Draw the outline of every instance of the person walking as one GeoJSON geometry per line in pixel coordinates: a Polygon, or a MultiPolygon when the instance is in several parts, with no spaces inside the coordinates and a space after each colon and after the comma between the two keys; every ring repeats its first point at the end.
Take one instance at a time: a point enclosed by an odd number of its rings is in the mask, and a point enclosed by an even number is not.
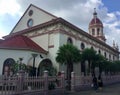
{"type": "Polygon", "coordinates": [[[93,86],[95,91],[97,91],[98,88],[98,84],[97,79],[94,75],[93,80],[93,86]]]}
{"type": "Polygon", "coordinates": [[[99,90],[102,90],[103,84],[101,76],[99,74],[98,81],[98,86],[99,90]]]}

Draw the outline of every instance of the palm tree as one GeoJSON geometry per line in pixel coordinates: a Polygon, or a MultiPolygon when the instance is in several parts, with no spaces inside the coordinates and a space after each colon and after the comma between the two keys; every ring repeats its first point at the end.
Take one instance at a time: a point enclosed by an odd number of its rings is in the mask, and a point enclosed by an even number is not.
{"type": "Polygon", "coordinates": [[[100,54],[96,54],[96,58],[95,67],[99,67],[99,76],[101,76],[101,74],[105,67],[104,68],[104,64],[106,60],[106,58],[100,54]]]}
{"type": "Polygon", "coordinates": [[[73,63],[76,63],[80,61],[81,57],[80,51],[76,48],[78,47],[76,47],[71,44],[66,44],[60,47],[59,48],[58,52],[57,53],[56,61],[61,64],[66,64],[67,68],[67,75],[68,85],[68,89],[69,91],[71,86],[70,83],[71,77],[71,73],[73,70],[73,63]]]}
{"type": "Polygon", "coordinates": [[[96,51],[94,49],[90,48],[85,48],[87,49],[83,50],[82,55],[82,60],[85,61],[87,60],[88,62],[89,67],[89,71],[94,75],[94,70],[93,70],[95,66],[95,64],[94,66],[96,59],[96,51]]]}

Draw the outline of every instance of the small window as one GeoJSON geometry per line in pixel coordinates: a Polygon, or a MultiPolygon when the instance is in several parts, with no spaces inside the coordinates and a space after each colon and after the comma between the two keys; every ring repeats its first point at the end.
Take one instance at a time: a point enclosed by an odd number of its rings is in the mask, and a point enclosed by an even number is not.
{"type": "Polygon", "coordinates": [[[69,44],[73,44],[73,42],[71,38],[68,38],[67,43],[69,44]]]}
{"type": "Polygon", "coordinates": [[[85,47],[84,43],[81,43],[81,49],[83,50],[85,47]]]}
{"type": "Polygon", "coordinates": [[[28,14],[30,16],[34,15],[33,14],[33,10],[30,10],[28,14]]]}
{"type": "Polygon", "coordinates": [[[29,27],[32,27],[33,25],[33,19],[29,19],[27,23],[28,28],[29,27]]]}

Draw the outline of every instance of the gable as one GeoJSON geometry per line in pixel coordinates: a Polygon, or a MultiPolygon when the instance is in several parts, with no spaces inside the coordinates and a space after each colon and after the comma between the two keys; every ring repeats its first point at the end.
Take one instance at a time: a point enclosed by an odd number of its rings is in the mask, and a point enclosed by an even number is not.
{"type": "Polygon", "coordinates": [[[53,19],[57,18],[57,17],[39,8],[31,4],[21,18],[13,29],[10,34],[13,33],[26,29],[30,27],[38,25],[44,23],[53,19]]]}

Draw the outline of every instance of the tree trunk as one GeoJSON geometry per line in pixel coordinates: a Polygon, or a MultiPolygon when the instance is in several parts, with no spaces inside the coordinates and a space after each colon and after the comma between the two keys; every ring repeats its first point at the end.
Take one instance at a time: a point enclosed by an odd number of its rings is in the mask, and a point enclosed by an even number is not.
{"type": "Polygon", "coordinates": [[[70,61],[67,65],[67,90],[69,90],[70,92],[71,88],[71,72],[73,72],[73,63],[71,62],[70,61]]]}

